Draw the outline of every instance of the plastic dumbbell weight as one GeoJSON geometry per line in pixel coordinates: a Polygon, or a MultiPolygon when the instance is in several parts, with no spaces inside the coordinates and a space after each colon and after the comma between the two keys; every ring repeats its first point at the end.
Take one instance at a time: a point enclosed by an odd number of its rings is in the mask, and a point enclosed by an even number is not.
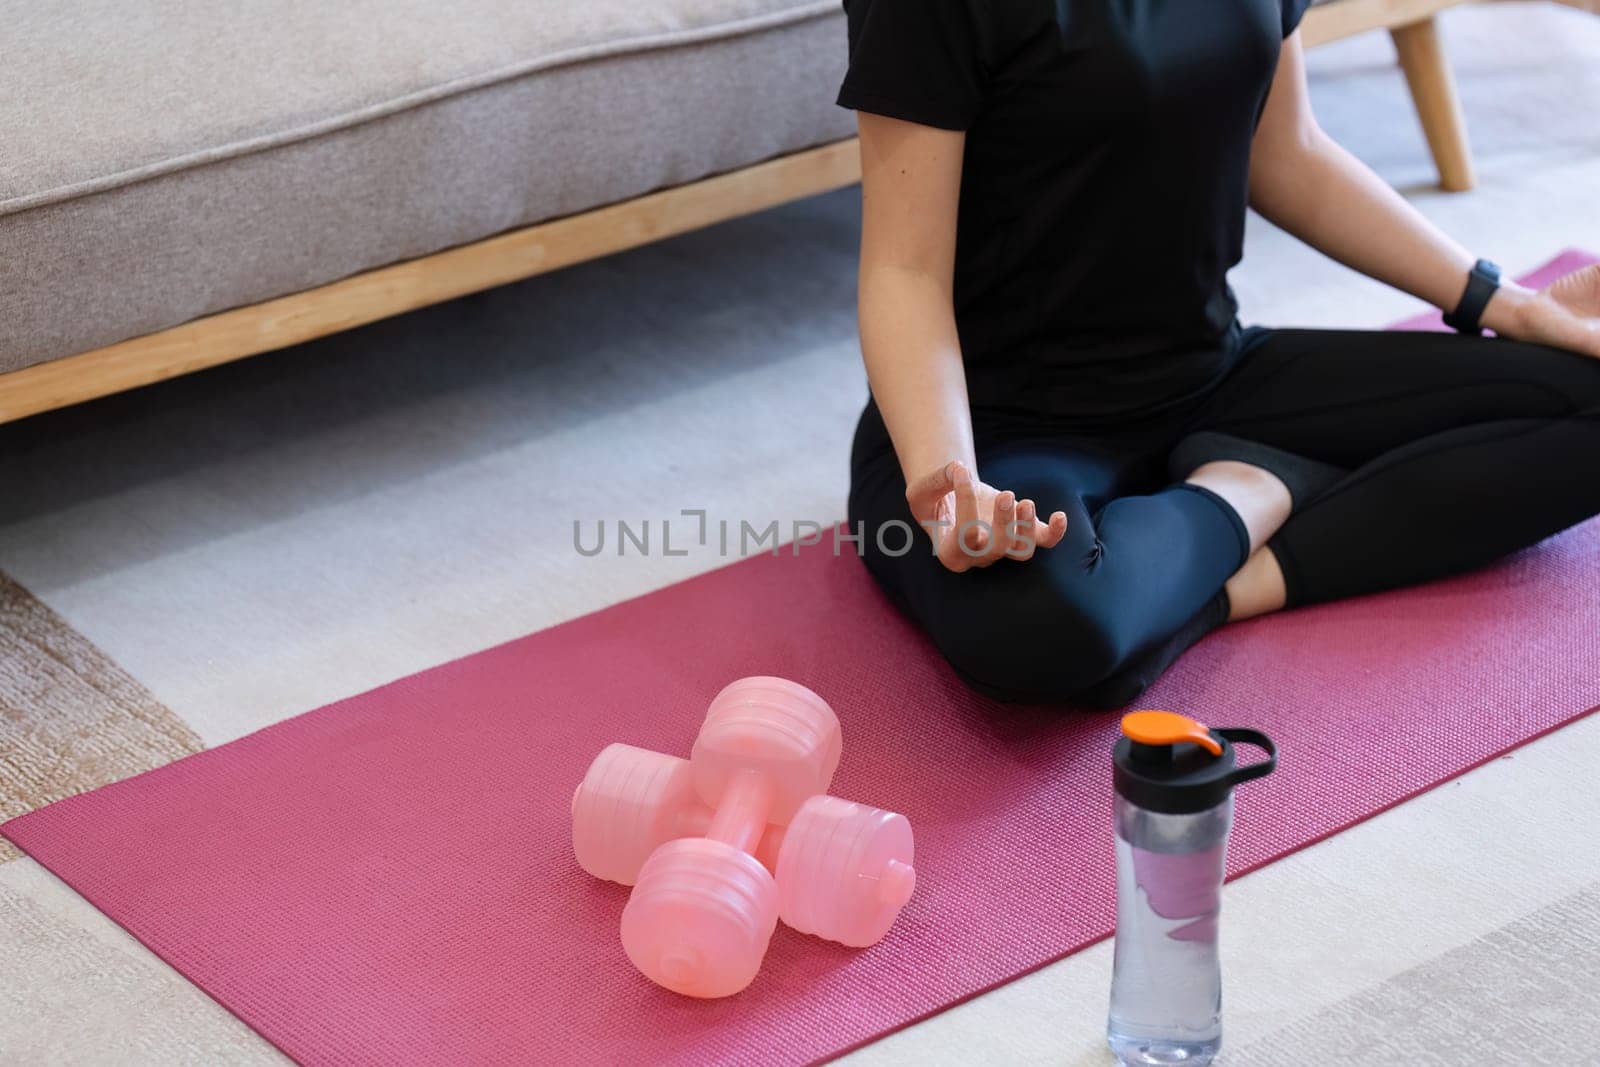
{"type": "Polygon", "coordinates": [[[660,845],[645,861],[622,917],[622,941],[629,958],[647,977],[674,991],[698,997],[724,997],[745,988],[758,972],[778,917],[778,890],[773,876],[754,854],[770,823],[786,824],[808,798],[826,790],[840,757],[839,725],[829,706],[808,689],[782,679],[755,676],[730,683],[712,702],[690,758],[694,789],[714,813],[703,837],[682,838],[660,845]]]}
{"type": "Polygon", "coordinates": [[[840,755],[839,725],[827,703],[807,688],[782,679],[758,676],[732,683],[713,700],[690,761],[619,744],[601,751],[573,797],[574,846],[581,864],[595,876],[636,886],[623,918],[623,946],[641,971],[664,986],[693,996],[723,996],[744,988],[758,970],[777,917],[798,930],[858,947],[872,944],[886,932],[915,886],[911,829],[903,816],[821,794],[829,785],[840,755]]]}
{"type": "Polygon", "coordinates": [[[610,744],[596,757],[574,795],[572,805],[574,851],[581,866],[594,877],[631,885],[648,856],[662,844],[687,832],[683,825],[699,802],[693,788],[689,762],[683,759],[623,744],[610,744]]]}
{"type": "MultiPolygon", "coordinates": [[[[886,931],[914,889],[912,833],[903,816],[829,796],[809,797],[788,827],[767,825],[754,854],[774,875],[779,888],[779,919],[796,930],[859,947],[875,943],[886,931]]],[[[595,759],[573,798],[573,845],[581,866],[593,876],[631,886],[649,855],[670,839],[705,835],[715,814],[695,792],[690,761],[620,743],[609,746],[595,759]]]]}
{"type": "Polygon", "coordinates": [[[775,871],[781,920],[793,929],[855,947],[866,947],[882,939],[915,889],[914,842],[910,825],[905,816],[830,796],[809,797],[783,834],[775,871]]]}
{"type": "MultiPolygon", "coordinates": [[[[704,754],[698,783],[690,761],[618,742],[599,753],[575,792],[572,803],[574,849],[581,867],[595,877],[633,886],[644,862],[659,845],[680,837],[705,835],[714,815],[704,798],[720,798],[727,776],[743,768],[742,755],[751,744],[763,745],[769,756],[765,769],[777,777],[783,802],[769,813],[773,823],[787,822],[806,790],[829,784],[840,754],[838,721],[827,704],[810,689],[780,678],[750,677],[729,685],[713,701],[696,747],[704,754]],[[752,741],[751,728],[757,729],[759,739],[752,741]]],[[[780,827],[768,826],[754,851],[771,870],[783,835],[780,827]]]]}
{"type": "MultiPolygon", "coordinates": [[[[694,790],[690,761],[616,742],[598,754],[574,794],[571,807],[574,851],[581,867],[596,878],[632,886],[649,854],[666,841],[688,836],[704,836],[714,814],[694,790]]],[[[769,824],[754,853],[769,870],[774,870],[785,828],[769,824]]]]}

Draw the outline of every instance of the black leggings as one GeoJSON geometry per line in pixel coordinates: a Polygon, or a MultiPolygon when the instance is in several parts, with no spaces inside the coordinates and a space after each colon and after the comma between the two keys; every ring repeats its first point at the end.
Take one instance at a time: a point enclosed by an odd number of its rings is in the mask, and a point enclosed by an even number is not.
{"type": "Polygon", "coordinates": [[[1437,333],[1254,329],[1240,334],[1231,371],[1206,394],[1162,415],[1104,430],[993,411],[974,413],[980,476],[990,484],[1036,500],[1041,514],[1063,509],[1070,520],[1064,542],[1024,563],[1007,560],[959,575],[942,567],[920,529],[910,551],[900,552],[909,522],[904,483],[875,407],[869,404],[856,433],[849,512],[852,524],[862,523],[867,567],[969,683],[994,696],[1036,702],[1070,701],[1175,634],[1208,603],[1246,558],[1242,524],[1224,501],[1202,490],[1170,483],[1164,464],[1174,442],[1194,429],[1218,430],[1348,469],[1349,477],[1299,509],[1270,542],[1286,580],[1289,607],[1332,600],[1460,573],[1535,542],[1600,512],[1600,361],[1531,344],[1437,333]]]}

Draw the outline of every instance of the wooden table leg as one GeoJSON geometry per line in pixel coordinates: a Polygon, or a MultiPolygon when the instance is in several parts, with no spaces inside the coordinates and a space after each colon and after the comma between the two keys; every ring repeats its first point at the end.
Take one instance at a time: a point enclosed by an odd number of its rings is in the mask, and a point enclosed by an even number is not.
{"type": "Polygon", "coordinates": [[[1439,173],[1441,186],[1448,191],[1470,190],[1475,183],[1469,144],[1453,77],[1441,43],[1435,16],[1417,22],[1391,28],[1390,32],[1428,143],[1439,173]]]}

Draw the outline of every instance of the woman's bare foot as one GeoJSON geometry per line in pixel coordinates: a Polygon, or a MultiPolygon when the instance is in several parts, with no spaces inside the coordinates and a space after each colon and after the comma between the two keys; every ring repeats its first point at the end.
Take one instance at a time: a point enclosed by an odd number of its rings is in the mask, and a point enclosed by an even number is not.
{"type": "Polygon", "coordinates": [[[1205,463],[1190,474],[1185,481],[1212,491],[1229,503],[1244,522],[1250,538],[1250,550],[1253,556],[1289,518],[1293,503],[1291,493],[1283,481],[1266,469],[1234,460],[1219,460],[1205,463]]]}
{"type": "Polygon", "coordinates": [[[1231,577],[1225,585],[1229,604],[1228,621],[1235,622],[1282,609],[1286,603],[1286,586],[1281,568],[1274,552],[1269,547],[1262,547],[1253,552],[1242,568],[1231,577]]]}

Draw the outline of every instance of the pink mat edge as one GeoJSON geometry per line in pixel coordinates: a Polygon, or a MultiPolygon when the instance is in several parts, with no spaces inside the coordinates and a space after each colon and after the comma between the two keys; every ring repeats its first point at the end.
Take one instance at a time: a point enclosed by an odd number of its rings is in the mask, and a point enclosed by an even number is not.
{"type": "MultiPolygon", "coordinates": [[[[1510,753],[1600,712],[1598,704],[1490,753],[1464,767],[1290,848],[1248,865],[1225,878],[1230,883],[1353,828],[1478,769],[1510,753]]],[[[997,981],[947,1001],[939,1006],[809,1063],[827,1064],[1050,966],[1112,937],[1114,930],[1075,945],[997,981]]],[[[31,810],[0,823],[0,835],[80,896],[100,913],[168,966],[291,1061],[302,1062],[252,1024],[221,997],[187,976],[177,963],[146,942],[99,905],[95,897],[33,856],[24,844],[7,834],[7,827],[32,815],[31,810]]],[[[1568,247],[1517,279],[1523,284],[1538,285],[1600,260],[1594,253],[1568,247]]],[[[525,640],[525,633],[337,699],[289,718],[324,713],[350,700],[382,690],[405,679],[525,640]]],[[[737,558],[721,566],[624,599],[546,628],[552,631],[598,614],[619,610],[659,592],[745,562],[737,558]]],[[[1381,329],[1396,330],[1414,329],[1443,315],[1435,310],[1409,316],[1381,329]]],[[[132,781],[171,765],[166,764],[54,801],[47,808],[111,785],[132,781]]],[[[288,719],[270,723],[223,744],[231,744],[279,726],[288,719]]],[[[786,545],[772,550],[776,556],[786,545]]]]}

